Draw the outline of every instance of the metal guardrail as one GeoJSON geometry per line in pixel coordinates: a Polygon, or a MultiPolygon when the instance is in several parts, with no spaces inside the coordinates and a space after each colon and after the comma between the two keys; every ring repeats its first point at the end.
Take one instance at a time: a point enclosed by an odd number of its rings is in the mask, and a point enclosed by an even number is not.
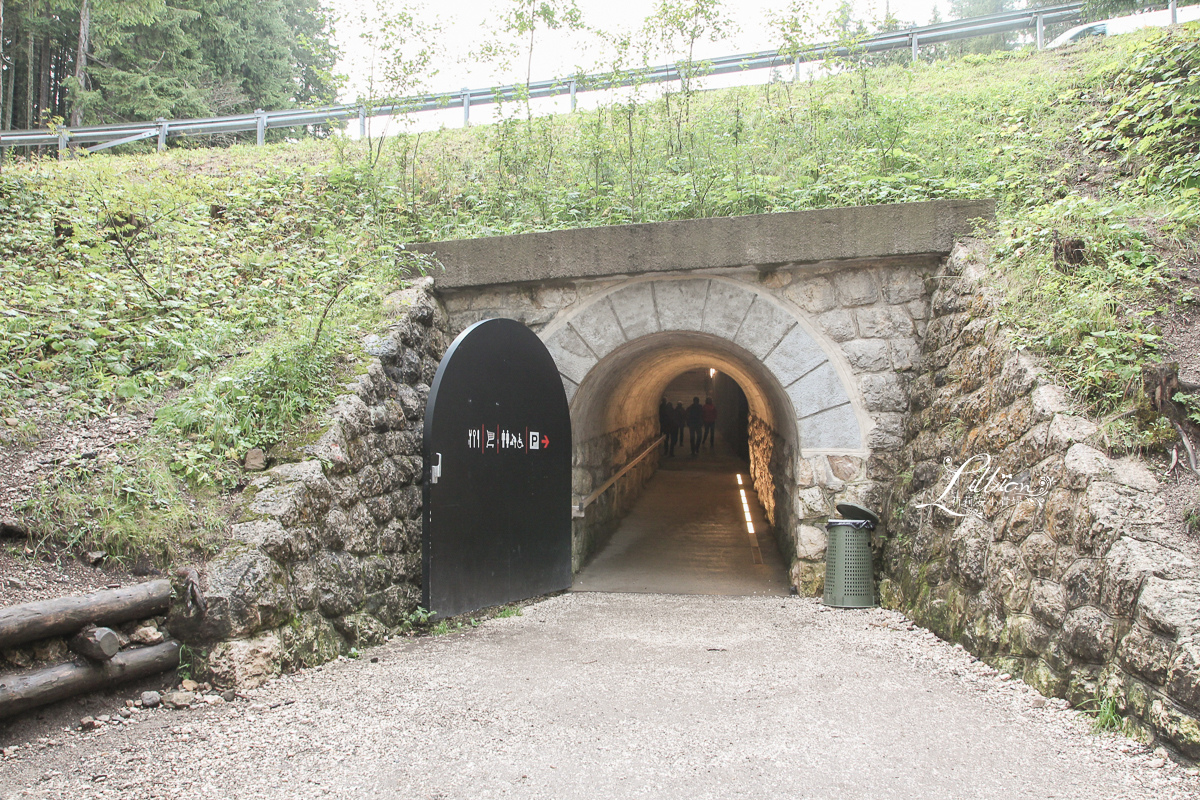
{"type": "MultiPolygon", "coordinates": [[[[358,118],[361,136],[366,136],[368,116],[416,113],[462,106],[465,125],[473,105],[570,95],[573,110],[577,93],[680,80],[683,74],[677,63],[657,66],[495,87],[407,97],[372,106],[348,104],[311,109],[293,109],[209,118],[124,123],[99,126],[64,127],[0,132],[0,148],[15,147],[58,146],[60,153],[73,144],[91,144],[89,152],[157,137],[158,150],[165,149],[168,137],[256,131],[258,145],[264,144],[266,130],[328,124],[358,118]]],[[[811,45],[794,54],[777,49],[701,60],[703,76],[720,75],[760,69],[792,67],[797,78],[803,63],[824,59],[910,48],[914,62],[918,58],[920,46],[1034,28],[1038,50],[1044,47],[1044,25],[1078,19],[1085,4],[1079,2],[952,21],[877,34],[849,46],[837,42],[811,45]]]]}
{"type": "Polygon", "coordinates": [[[572,518],[583,518],[586,507],[596,500],[630,470],[656,449],[666,439],[666,435],[660,435],[644,450],[598,488],[586,497],[580,500],[577,505],[572,507],[572,518]]]}

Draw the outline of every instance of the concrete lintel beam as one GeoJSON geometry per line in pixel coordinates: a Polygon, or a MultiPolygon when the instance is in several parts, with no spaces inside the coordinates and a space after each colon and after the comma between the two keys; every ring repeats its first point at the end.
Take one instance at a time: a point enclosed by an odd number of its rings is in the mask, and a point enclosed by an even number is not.
{"type": "Polygon", "coordinates": [[[408,245],[410,249],[435,254],[446,268],[432,276],[438,289],[693,270],[793,263],[807,263],[949,253],[956,239],[971,234],[976,220],[993,221],[995,210],[994,199],[962,201],[935,201],[613,226],[408,245]]]}

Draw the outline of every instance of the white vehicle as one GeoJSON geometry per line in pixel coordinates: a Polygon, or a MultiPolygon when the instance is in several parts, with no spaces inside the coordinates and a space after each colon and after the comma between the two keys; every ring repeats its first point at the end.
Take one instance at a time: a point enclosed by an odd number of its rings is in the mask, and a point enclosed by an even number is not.
{"type": "MultiPolygon", "coordinates": [[[[1142,13],[1095,22],[1073,27],[1050,42],[1047,48],[1055,48],[1075,43],[1091,37],[1123,34],[1149,27],[1165,27],[1171,24],[1170,9],[1142,13]]],[[[1177,23],[1182,23],[1200,20],[1200,4],[1177,8],[1177,23]]]]}

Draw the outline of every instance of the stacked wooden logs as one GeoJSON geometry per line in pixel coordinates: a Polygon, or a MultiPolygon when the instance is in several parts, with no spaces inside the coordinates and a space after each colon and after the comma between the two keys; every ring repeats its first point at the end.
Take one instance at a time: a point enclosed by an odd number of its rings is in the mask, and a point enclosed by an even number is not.
{"type": "Polygon", "coordinates": [[[120,650],[118,635],[109,626],[162,614],[167,611],[172,591],[169,580],[157,580],[146,583],[82,595],[35,602],[0,609],[0,650],[52,637],[67,637],[70,650],[82,657],[79,663],[70,662],[20,674],[0,675],[0,719],[78,694],[176,668],[179,664],[180,644],[170,641],[134,649],[120,650]]]}

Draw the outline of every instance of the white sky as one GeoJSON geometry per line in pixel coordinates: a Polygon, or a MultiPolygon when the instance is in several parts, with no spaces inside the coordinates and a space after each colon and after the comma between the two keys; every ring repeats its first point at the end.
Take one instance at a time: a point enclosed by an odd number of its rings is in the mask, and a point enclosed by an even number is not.
{"type": "MultiPolygon", "coordinates": [[[[437,72],[422,88],[439,92],[525,82],[525,64],[522,58],[508,70],[471,58],[472,52],[497,35],[488,25],[506,0],[452,0],[441,4],[427,0],[380,0],[384,3],[418,8],[419,16],[442,27],[435,65],[437,72]]],[[[726,16],[735,23],[739,31],[721,42],[697,44],[698,58],[775,48],[781,44],[769,28],[769,10],[785,8],[786,2],[762,0],[725,0],[726,16]]],[[[579,70],[596,71],[604,55],[592,36],[539,30],[533,53],[532,78],[536,80],[568,75],[579,70]]],[[[349,78],[342,100],[352,103],[367,84],[372,56],[360,40],[362,10],[374,8],[379,0],[331,0],[338,15],[337,34],[344,56],[337,69],[349,78]]],[[[607,31],[638,29],[654,6],[650,0],[576,0],[587,25],[607,31]]],[[[948,16],[949,0],[853,0],[857,18],[876,19],[884,17],[884,2],[890,3],[891,13],[904,23],[928,24],[935,5],[939,5],[943,20],[948,16]]],[[[417,127],[425,129],[462,124],[462,108],[452,111],[423,113],[417,127]]],[[[709,79],[708,86],[764,82],[770,78],[768,69],[752,73],[709,79]]],[[[547,113],[569,109],[569,98],[536,102],[535,111],[547,113]]],[[[491,121],[496,107],[490,104],[471,108],[472,123],[491,121]]],[[[825,19],[836,6],[836,0],[814,0],[816,18],[825,19]]],[[[592,106],[600,98],[579,94],[580,106],[592,106]]],[[[351,125],[353,135],[357,134],[357,126],[351,125]]],[[[382,132],[373,124],[373,133],[382,132]]]]}

